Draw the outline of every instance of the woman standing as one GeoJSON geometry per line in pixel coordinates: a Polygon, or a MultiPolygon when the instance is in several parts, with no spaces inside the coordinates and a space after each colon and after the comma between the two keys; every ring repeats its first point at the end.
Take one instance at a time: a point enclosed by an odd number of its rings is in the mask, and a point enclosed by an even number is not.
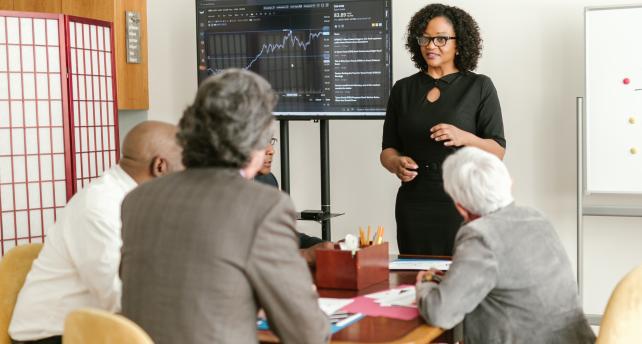
{"type": "Polygon", "coordinates": [[[384,126],[382,148],[380,159],[383,166],[398,177],[402,183],[397,195],[395,213],[397,224],[397,238],[400,254],[415,254],[451,255],[455,236],[462,220],[449,196],[444,192],[440,166],[447,156],[461,146],[475,146],[503,158],[505,147],[502,118],[498,96],[492,81],[486,76],[471,72],[476,68],[478,59],[481,54],[481,39],[477,23],[468,13],[456,7],[434,4],[425,7],[415,14],[408,25],[406,45],[419,72],[396,82],[390,95],[384,126]]]}

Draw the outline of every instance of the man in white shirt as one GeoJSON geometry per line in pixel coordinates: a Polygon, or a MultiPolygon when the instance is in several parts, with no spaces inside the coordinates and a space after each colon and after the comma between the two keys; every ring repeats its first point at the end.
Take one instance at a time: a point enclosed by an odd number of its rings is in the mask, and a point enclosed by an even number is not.
{"type": "Polygon", "coordinates": [[[60,343],[66,317],[70,311],[84,307],[98,308],[113,312],[120,311],[121,283],[118,273],[120,263],[121,235],[121,203],[127,193],[143,182],[183,169],[181,158],[181,149],[176,140],[177,126],[161,122],[148,121],[135,126],[125,138],[122,148],[122,157],[119,163],[72,197],[48,232],[42,251],[34,262],[18,297],[8,332],[14,343],[60,343]]]}

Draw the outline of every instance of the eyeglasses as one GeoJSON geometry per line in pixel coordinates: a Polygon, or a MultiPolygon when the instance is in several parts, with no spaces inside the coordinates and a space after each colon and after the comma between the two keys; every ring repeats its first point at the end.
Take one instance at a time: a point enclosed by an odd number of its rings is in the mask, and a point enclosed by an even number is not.
{"type": "Polygon", "coordinates": [[[272,145],[272,146],[276,144],[278,141],[278,139],[273,137],[273,138],[270,139],[270,145],[272,145]]]}
{"type": "Polygon", "coordinates": [[[457,38],[454,36],[437,36],[433,37],[423,36],[417,36],[416,39],[418,44],[423,47],[429,45],[431,41],[436,47],[442,47],[446,45],[448,41],[449,40],[453,40],[457,38]]]}

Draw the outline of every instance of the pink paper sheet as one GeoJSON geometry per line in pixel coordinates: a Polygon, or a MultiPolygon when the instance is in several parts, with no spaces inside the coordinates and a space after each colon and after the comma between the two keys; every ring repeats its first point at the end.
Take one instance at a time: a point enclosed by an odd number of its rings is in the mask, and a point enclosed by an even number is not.
{"type": "Polygon", "coordinates": [[[374,299],[363,296],[355,297],[353,302],[342,309],[344,311],[351,313],[361,313],[370,316],[379,316],[403,320],[411,320],[420,315],[416,308],[397,306],[393,306],[383,307],[376,303],[374,299]]]}

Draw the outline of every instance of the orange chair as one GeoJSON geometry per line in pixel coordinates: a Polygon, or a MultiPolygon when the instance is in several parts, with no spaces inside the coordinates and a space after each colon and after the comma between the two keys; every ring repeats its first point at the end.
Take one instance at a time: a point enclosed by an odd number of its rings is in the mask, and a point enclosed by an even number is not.
{"type": "Polygon", "coordinates": [[[605,313],[601,322],[600,329],[596,344],[613,344],[642,343],[642,264],[630,272],[618,283],[609,300],[605,313]]]}
{"type": "Polygon", "coordinates": [[[63,342],[66,344],[83,344],[87,343],[98,344],[120,343],[137,344],[153,344],[153,342],[143,329],[130,320],[120,315],[110,313],[102,310],[94,309],[80,309],[71,312],[67,317],[65,321],[63,336],[63,342]]]}
{"type": "Polygon", "coordinates": [[[31,268],[33,262],[39,254],[43,244],[37,243],[13,247],[0,261],[0,344],[11,344],[8,330],[18,294],[24,283],[26,277],[31,268]]]}

